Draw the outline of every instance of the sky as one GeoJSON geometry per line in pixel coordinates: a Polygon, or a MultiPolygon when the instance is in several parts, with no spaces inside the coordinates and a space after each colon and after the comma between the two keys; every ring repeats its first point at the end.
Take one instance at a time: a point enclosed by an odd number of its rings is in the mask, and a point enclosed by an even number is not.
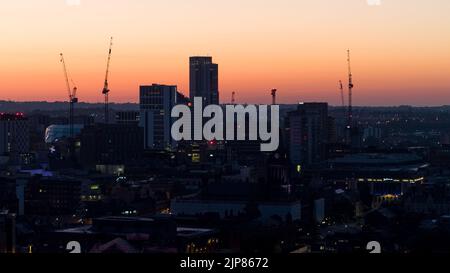
{"type": "Polygon", "coordinates": [[[212,56],[219,65],[219,87],[222,102],[230,102],[233,90],[237,93],[236,98],[238,103],[270,103],[270,89],[278,88],[279,103],[296,103],[302,101],[326,101],[333,105],[340,105],[339,80],[347,81],[346,51],[351,48],[354,83],[354,105],[450,105],[450,6],[450,0],[381,0],[381,5],[369,5],[378,0],[38,0],[0,0],[0,100],[33,100],[62,101],[68,98],[59,53],[64,52],[70,76],[76,84],[80,101],[100,102],[110,36],[114,37],[110,82],[110,100],[114,102],[138,102],[138,85],[154,83],[176,85],[182,93],[188,94],[189,56],[196,55],[212,56]]]}

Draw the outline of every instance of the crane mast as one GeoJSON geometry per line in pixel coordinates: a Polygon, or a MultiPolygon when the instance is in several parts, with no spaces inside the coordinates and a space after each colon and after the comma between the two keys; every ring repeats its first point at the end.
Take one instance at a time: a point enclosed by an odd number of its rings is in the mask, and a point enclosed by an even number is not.
{"type": "Polygon", "coordinates": [[[108,55],[106,72],[103,90],[102,89],[102,93],[104,96],[104,100],[105,100],[104,104],[105,110],[105,123],[109,123],[109,92],[110,92],[108,80],[109,76],[110,64],[112,51],[113,39],[111,36],[109,50],[108,55]]]}
{"type": "Polygon", "coordinates": [[[351,63],[350,50],[347,51],[348,55],[348,71],[349,83],[348,87],[349,94],[348,118],[348,127],[350,130],[353,126],[353,101],[352,103],[353,95],[353,90],[354,86],[353,81],[353,77],[351,67],[351,63]]]}
{"type": "Polygon", "coordinates": [[[63,69],[65,78],[66,86],[69,98],[69,123],[70,137],[73,138],[74,136],[74,106],[77,102],[78,104],[78,99],[76,95],[77,91],[77,88],[73,82],[73,90],[70,85],[69,80],[66,64],[63,53],[61,53],[60,56],[60,60],[63,66],[63,69]]]}
{"type": "Polygon", "coordinates": [[[345,102],[344,91],[344,87],[342,81],[339,81],[340,91],[341,99],[342,107],[345,113],[345,102]]]}

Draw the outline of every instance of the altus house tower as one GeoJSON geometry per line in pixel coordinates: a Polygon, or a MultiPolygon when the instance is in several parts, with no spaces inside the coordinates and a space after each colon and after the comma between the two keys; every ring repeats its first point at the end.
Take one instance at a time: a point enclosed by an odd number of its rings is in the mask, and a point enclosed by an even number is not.
{"type": "Polygon", "coordinates": [[[190,58],[190,98],[192,102],[195,97],[203,97],[203,106],[214,104],[219,105],[218,75],[218,64],[213,63],[212,57],[207,57],[195,56],[190,58]]]}

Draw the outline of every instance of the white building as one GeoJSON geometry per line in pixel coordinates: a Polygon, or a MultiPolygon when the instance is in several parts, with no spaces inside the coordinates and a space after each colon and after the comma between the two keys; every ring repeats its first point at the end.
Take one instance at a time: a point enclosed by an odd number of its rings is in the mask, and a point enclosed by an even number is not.
{"type": "Polygon", "coordinates": [[[168,147],[172,147],[176,145],[175,141],[171,138],[171,127],[174,121],[171,117],[172,108],[179,103],[179,99],[184,97],[177,92],[177,86],[162,85],[155,84],[148,86],[140,86],[140,126],[144,128],[144,140],[146,149],[163,149],[168,147]]]}
{"type": "MultiPolygon", "coordinates": [[[[70,125],[50,125],[50,126],[46,128],[45,135],[45,143],[53,143],[56,141],[66,138],[70,137],[70,125]]],[[[74,134],[76,135],[80,135],[81,131],[84,127],[84,125],[74,124],[73,128],[74,130],[74,134]]]]}

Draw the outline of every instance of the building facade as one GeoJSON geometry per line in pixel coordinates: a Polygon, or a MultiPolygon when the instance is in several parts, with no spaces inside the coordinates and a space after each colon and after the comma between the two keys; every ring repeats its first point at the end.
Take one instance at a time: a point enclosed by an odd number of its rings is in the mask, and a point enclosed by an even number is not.
{"type": "Polygon", "coordinates": [[[11,253],[15,253],[16,249],[16,226],[15,222],[16,220],[15,218],[16,216],[7,212],[0,211],[0,254],[11,253]]]}
{"type": "Polygon", "coordinates": [[[92,168],[101,165],[106,165],[129,164],[139,161],[142,155],[143,149],[143,129],[136,125],[108,124],[97,124],[97,125],[85,127],[81,132],[81,147],[80,152],[81,162],[84,166],[92,168]]]}
{"type": "Polygon", "coordinates": [[[23,113],[10,114],[6,113],[0,113],[0,156],[9,156],[10,160],[17,161],[20,157],[21,153],[22,154],[28,153],[29,149],[29,126],[27,118],[25,117],[23,113]]]}
{"type": "Polygon", "coordinates": [[[328,103],[305,103],[299,105],[297,110],[289,113],[288,117],[290,133],[289,140],[289,151],[291,163],[299,166],[317,163],[325,159],[326,153],[326,147],[329,137],[328,103]]]}
{"type": "Polygon", "coordinates": [[[140,111],[120,111],[115,113],[115,120],[117,124],[139,124],[140,116],[140,111]]]}
{"type": "Polygon", "coordinates": [[[79,209],[81,198],[81,181],[60,177],[46,177],[32,176],[26,180],[24,188],[24,215],[53,216],[72,215],[79,209]]]}
{"type": "Polygon", "coordinates": [[[190,57],[190,98],[192,102],[195,97],[202,97],[204,106],[212,104],[219,104],[218,72],[218,64],[213,63],[212,57],[206,57],[197,56],[193,57],[190,57]]]}
{"type": "Polygon", "coordinates": [[[153,84],[148,86],[140,86],[140,126],[144,128],[144,145],[145,149],[162,149],[174,147],[176,143],[171,136],[171,127],[175,119],[171,117],[172,108],[176,105],[185,103],[184,96],[177,91],[177,86],[153,84]]]}

